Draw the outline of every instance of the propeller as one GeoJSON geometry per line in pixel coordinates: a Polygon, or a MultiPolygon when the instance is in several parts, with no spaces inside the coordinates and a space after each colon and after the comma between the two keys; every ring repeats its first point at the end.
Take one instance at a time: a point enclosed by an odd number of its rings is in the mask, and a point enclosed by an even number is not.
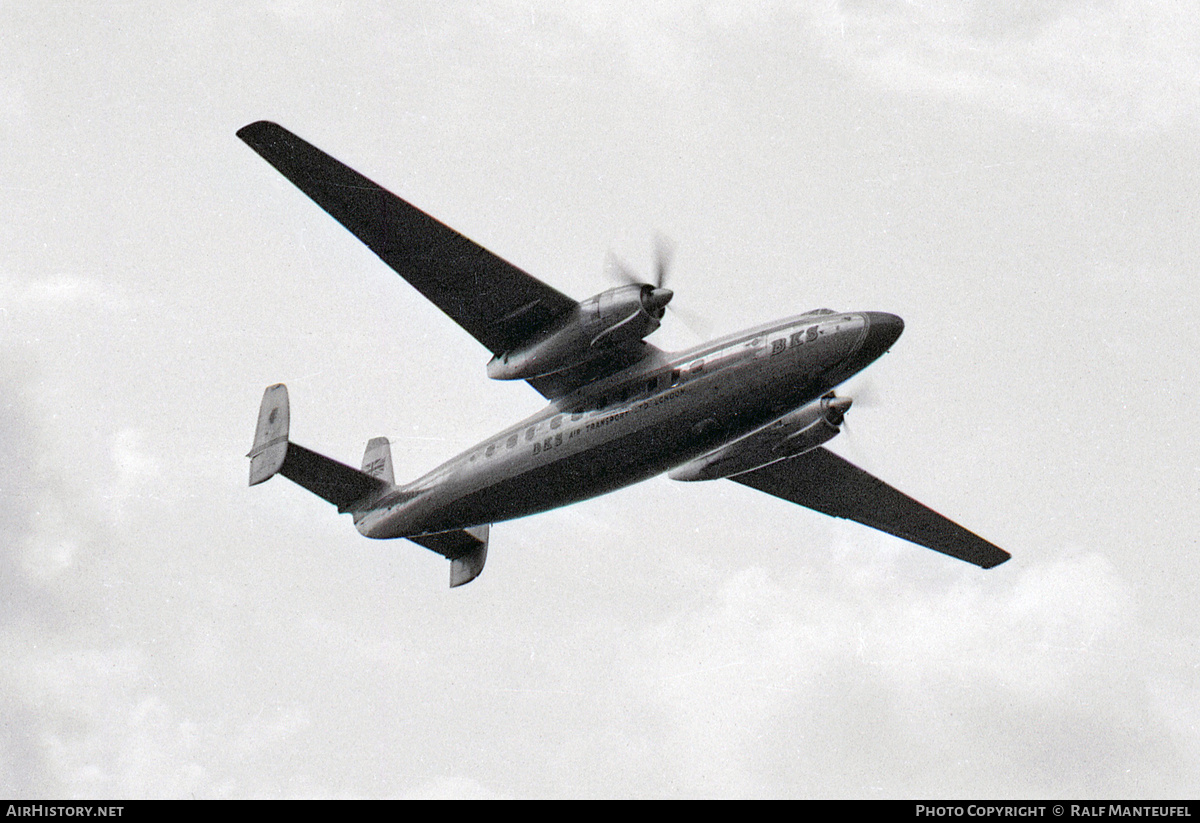
{"type": "MultiPolygon", "coordinates": [[[[658,318],[662,318],[675,292],[665,287],[675,252],[675,243],[662,234],[656,234],[654,248],[654,277],[652,282],[648,282],[613,252],[609,251],[606,268],[610,275],[630,285],[643,286],[643,301],[647,311],[658,318]]],[[[698,314],[672,305],[672,310],[689,330],[702,339],[710,336],[706,330],[708,325],[698,314]]]]}
{"type": "Polygon", "coordinates": [[[632,285],[651,285],[656,289],[664,289],[675,248],[674,243],[663,235],[659,234],[655,237],[654,281],[650,284],[613,252],[608,252],[608,270],[618,279],[632,285]]]}
{"type": "Polygon", "coordinates": [[[879,408],[882,404],[878,387],[874,375],[861,373],[851,378],[849,382],[841,387],[846,396],[853,398],[854,403],[857,408],[879,408]]]}
{"type": "Polygon", "coordinates": [[[655,288],[664,288],[666,279],[675,251],[675,244],[663,235],[656,233],[655,242],[655,288]]]}
{"type": "Polygon", "coordinates": [[[861,465],[870,465],[871,461],[868,450],[864,450],[857,424],[852,427],[846,414],[852,404],[858,408],[870,407],[879,405],[878,396],[871,381],[863,377],[854,378],[853,384],[845,388],[847,393],[843,396],[831,391],[823,395],[823,400],[829,401],[829,407],[840,409],[836,416],[828,413],[825,417],[830,423],[839,427],[842,436],[839,440],[841,446],[854,463],[861,465]]]}
{"type": "Polygon", "coordinates": [[[606,270],[610,277],[624,282],[629,285],[644,285],[645,281],[635,272],[620,258],[614,252],[609,251],[607,255],[606,264],[606,270]]]}

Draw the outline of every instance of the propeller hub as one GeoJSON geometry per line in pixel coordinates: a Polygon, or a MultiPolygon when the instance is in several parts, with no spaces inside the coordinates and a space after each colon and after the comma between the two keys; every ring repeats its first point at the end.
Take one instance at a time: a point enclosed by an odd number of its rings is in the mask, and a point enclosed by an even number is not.
{"type": "Polygon", "coordinates": [[[655,314],[663,311],[674,295],[671,290],[660,287],[656,287],[649,290],[644,299],[644,305],[648,313],[655,314]]]}
{"type": "Polygon", "coordinates": [[[850,398],[846,398],[833,396],[825,399],[826,415],[826,419],[832,426],[840,426],[844,420],[845,414],[849,409],[854,401],[850,398]]]}

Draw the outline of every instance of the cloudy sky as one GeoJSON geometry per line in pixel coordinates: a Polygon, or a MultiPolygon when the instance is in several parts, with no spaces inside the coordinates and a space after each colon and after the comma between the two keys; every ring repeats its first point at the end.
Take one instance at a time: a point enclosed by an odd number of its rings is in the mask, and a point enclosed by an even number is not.
{"type": "MultiPolygon", "coordinates": [[[[1200,412],[1197,193],[1200,189],[1200,7],[1192,0],[637,2],[325,3],[273,2],[0,4],[0,591],[0,795],[28,797],[566,796],[1002,797],[1195,796],[1200,787],[1200,618],[1195,610],[1200,412]],[[906,334],[873,368],[835,450],[1012,552],[1013,561],[988,572],[728,483],[678,484],[663,478],[584,504],[493,528],[488,568],[475,583],[450,592],[445,560],[408,542],[368,542],[325,503],[282,479],[248,490],[246,453],[264,385],[288,382],[295,440],[353,464],[370,436],[391,437],[398,477],[412,478],[541,405],[529,386],[488,381],[483,350],[233,136],[239,126],[272,118],[564,292],[581,299],[608,287],[603,260],[610,249],[647,271],[656,231],[678,244],[670,286],[711,336],[820,306],[897,312],[906,334]]],[[[652,338],[665,349],[697,344],[698,333],[675,321],[652,338]]]]}

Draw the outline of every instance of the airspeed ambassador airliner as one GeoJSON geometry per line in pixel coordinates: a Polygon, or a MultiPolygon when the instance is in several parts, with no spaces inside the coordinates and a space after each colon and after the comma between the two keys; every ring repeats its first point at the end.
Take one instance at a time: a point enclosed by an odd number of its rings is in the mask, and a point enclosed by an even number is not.
{"type": "Polygon", "coordinates": [[[667,259],[660,249],[654,282],[643,282],[623,268],[625,283],[578,303],[495,255],[276,124],[263,121],[243,127],[237,135],[492,353],[486,373],[497,380],[525,380],[550,402],[542,411],[483,441],[411,483],[396,484],[387,438],[369,440],[360,471],[289,441],[289,400],[283,383],[265,389],[251,453],[250,485],[258,484],[279,473],[352,515],[358,531],[371,539],[407,538],[450,559],[450,586],[471,582],[484,568],[491,525],[588,499],[665,473],[679,481],[730,480],[832,516],[850,519],[987,569],[1006,561],[1010,554],[910,498],[823,447],[839,431],[852,400],[832,390],[884,354],[904,330],[902,319],[889,313],[818,310],[764,324],[682,352],[666,353],[643,339],[659,327],[673,292],[664,287],[667,259]]]}

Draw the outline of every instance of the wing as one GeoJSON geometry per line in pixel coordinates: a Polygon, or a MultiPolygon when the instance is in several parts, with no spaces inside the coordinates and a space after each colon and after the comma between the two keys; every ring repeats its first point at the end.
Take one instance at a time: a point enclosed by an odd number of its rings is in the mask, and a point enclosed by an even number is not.
{"type": "Polygon", "coordinates": [[[649,358],[658,358],[665,363],[664,353],[659,349],[646,341],[636,341],[628,345],[615,348],[606,353],[603,357],[554,373],[530,379],[526,381],[547,399],[554,400],[567,395],[582,387],[649,358]]]}
{"type": "Polygon", "coordinates": [[[276,124],[262,120],[239,129],[238,136],[359,239],[394,270],[497,356],[523,341],[563,313],[574,309],[576,302],[495,255],[276,124]]]}
{"type": "Polygon", "coordinates": [[[731,478],[735,481],[767,493],[832,516],[856,521],[920,545],[985,568],[991,568],[1010,559],[1010,554],[951,521],[824,448],[816,449],[731,478]]]}

